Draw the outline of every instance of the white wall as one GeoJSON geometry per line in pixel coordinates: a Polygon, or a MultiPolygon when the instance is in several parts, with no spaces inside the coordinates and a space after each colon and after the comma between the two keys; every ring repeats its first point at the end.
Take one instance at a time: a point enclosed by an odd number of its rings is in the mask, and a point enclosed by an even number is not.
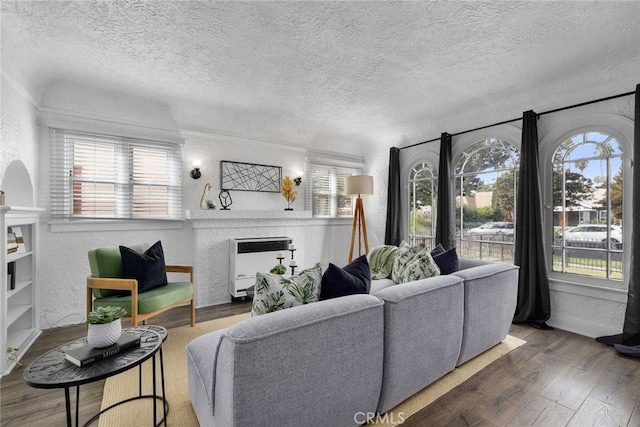
{"type": "Polygon", "coordinates": [[[2,73],[1,80],[1,108],[0,125],[1,131],[0,160],[0,189],[6,192],[6,204],[19,204],[25,206],[33,206],[35,194],[33,188],[38,177],[37,158],[36,154],[38,145],[36,117],[37,111],[29,95],[23,89],[2,73]],[[26,169],[29,177],[22,173],[20,175],[21,181],[29,178],[29,182],[16,182],[11,176],[6,177],[5,173],[12,162],[22,162],[13,164],[16,170],[26,169]],[[26,197],[24,193],[29,193],[26,197]]]}
{"type": "MultiPolygon", "coordinates": [[[[196,276],[196,303],[199,307],[224,303],[232,300],[228,290],[229,266],[229,238],[244,237],[291,236],[298,247],[296,258],[301,266],[310,266],[319,261],[325,269],[330,261],[340,265],[346,264],[351,227],[350,219],[242,219],[242,211],[272,211],[279,217],[285,215],[286,201],[280,193],[267,193],[231,191],[233,202],[228,219],[193,222],[189,220],[175,224],[145,222],[127,226],[115,225],[53,228],[45,223],[41,228],[41,246],[39,270],[41,313],[41,328],[83,322],[85,307],[85,283],[89,270],[87,252],[96,247],[162,240],[167,263],[194,264],[196,276]]],[[[213,184],[212,197],[219,207],[220,160],[224,160],[281,166],[283,177],[305,168],[306,151],[289,146],[206,133],[176,129],[169,108],[143,100],[88,87],[73,87],[66,85],[55,85],[43,96],[39,144],[38,168],[43,171],[38,184],[40,191],[39,206],[46,208],[48,204],[49,134],[47,126],[59,123],[81,126],[86,123],[102,132],[117,132],[131,136],[153,135],[184,140],[182,147],[183,159],[182,176],[183,210],[201,212],[198,205],[206,182],[213,184]],[[189,174],[194,158],[202,162],[200,179],[194,181],[189,174]]],[[[304,210],[304,183],[297,188],[298,198],[292,205],[295,211],[304,210]]]]}

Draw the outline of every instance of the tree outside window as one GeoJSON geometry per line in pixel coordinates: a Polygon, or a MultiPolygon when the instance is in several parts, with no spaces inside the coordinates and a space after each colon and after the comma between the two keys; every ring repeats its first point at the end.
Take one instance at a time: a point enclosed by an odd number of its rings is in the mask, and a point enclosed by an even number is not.
{"type": "Polygon", "coordinates": [[[516,207],[517,172],[519,164],[519,152],[513,144],[496,138],[489,138],[477,142],[465,150],[457,159],[455,171],[456,193],[456,238],[460,254],[468,257],[513,262],[514,256],[515,219],[516,207]]]}

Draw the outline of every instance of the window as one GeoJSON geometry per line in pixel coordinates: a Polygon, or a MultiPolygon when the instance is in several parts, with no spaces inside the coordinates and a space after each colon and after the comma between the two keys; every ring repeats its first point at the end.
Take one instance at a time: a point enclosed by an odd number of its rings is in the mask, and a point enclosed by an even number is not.
{"type": "Polygon", "coordinates": [[[553,235],[551,240],[553,253],[552,271],[619,281],[623,281],[623,250],[624,244],[622,236],[623,218],[623,150],[621,144],[613,137],[603,132],[583,132],[577,133],[561,142],[553,154],[552,167],[553,235]]]}
{"type": "Polygon", "coordinates": [[[516,195],[519,155],[517,148],[509,142],[495,138],[488,138],[473,144],[458,157],[455,168],[456,214],[456,240],[459,254],[469,257],[510,262],[514,261],[514,225],[516,205],[516,195]]]}
{"type": "Polygon", "coordinates": [[[437,182],[437,174],[434,168],[431,164],[423,162],[413,167],[410,173],[409,178],[409,237],[411,245],[419,245],[431,248],[435,246],[435,229],[437,182]]]}
{"type": "Polygon", "coordinates": [[[175,144],[55,129],[51,129],[51,173],[50,216],[53,221],[65,221],[91,219],[181,219],[181,155],[179,145],[175,144]]]}
{"type": "Polygon", "coordinates": [[[309,164],[307,170],[307,175],[311,179],[307,179],[306,200],[306,209],[311,209],[314,217],[349,217],[353,215],[352,206],[352,198],[345,195],[345,178],[352,175],[361,173],[360,169],[354,168],[315,164],[309,164]]]}

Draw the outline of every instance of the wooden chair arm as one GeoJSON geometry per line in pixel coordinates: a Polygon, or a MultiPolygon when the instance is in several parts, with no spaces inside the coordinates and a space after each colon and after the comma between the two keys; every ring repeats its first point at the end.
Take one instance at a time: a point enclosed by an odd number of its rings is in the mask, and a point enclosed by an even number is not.
{"type": "Polygon", "coordinates": [[[194,278],[194,270],[193,266],[187,265],[166,265],[166,272],[169,273],[188,273],[190,276],[190,281],[195,287],[194,278]]]}
{"type": "Polygon", "coordinates": [[[96,288],[100,289],[121,290],[131,291],[132,293],[137,291],[138,284],[136,279],[108,278],[98,278],[89,276],[87,279],[87,287],[92,289],[96,288]]]}
{"type": "Polygon", "coordinates": [[[133,326],[137,326],[138,287],[138,283],[136,279],[108,278],[98,278],[90,276],[87,279],[86,310],[87,320],[90,311],[92,310],[93,304],[93,289],[97,288],[101,289],[118,290],[131,291],[131,311],[130,315],[133,326]]]}

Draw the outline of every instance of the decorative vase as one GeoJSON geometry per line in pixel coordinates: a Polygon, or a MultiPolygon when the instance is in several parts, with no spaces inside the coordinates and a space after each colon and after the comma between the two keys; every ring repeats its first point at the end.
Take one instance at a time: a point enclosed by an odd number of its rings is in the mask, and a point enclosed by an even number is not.
{"type": "Polygon", "coordinates": [[[107,347],[117,342],[120,337],[122,332],[121,319],[116,319],[110,323],[100,324],[89,324],[89,327],[87,335],[87,343],[95,348],[107,347]]]}

